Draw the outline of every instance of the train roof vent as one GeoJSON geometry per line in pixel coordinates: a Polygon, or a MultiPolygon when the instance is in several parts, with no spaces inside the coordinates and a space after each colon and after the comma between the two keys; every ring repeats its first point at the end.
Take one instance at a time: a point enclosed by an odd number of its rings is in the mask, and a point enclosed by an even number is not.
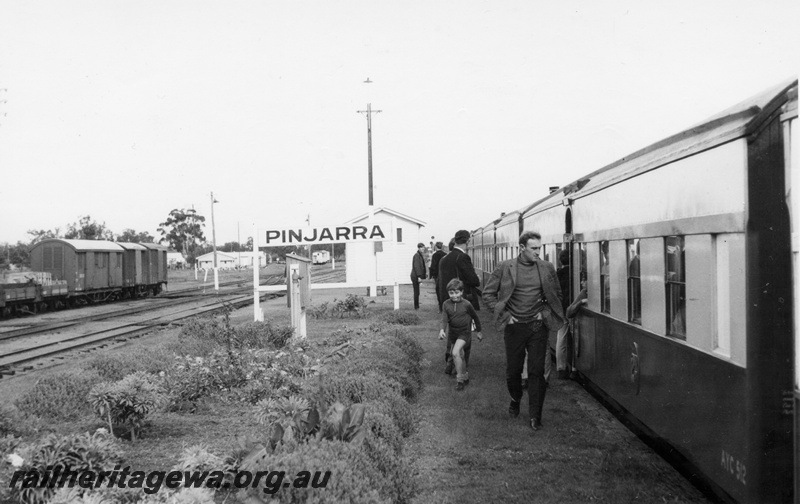
{"type": "Polygon", "coordinates": [[[550,186],[549,189],[549,194],[552,194],[556,192],[560,189],[560,186],[550,186]]]}

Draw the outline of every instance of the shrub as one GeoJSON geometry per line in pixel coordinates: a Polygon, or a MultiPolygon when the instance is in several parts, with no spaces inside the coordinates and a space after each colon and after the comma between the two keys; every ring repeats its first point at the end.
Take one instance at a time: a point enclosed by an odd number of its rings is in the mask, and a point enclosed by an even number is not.
{"type": "Polygon", "coordinates": [[[406,356],[411,364],[419,368],[425,352],[424,348],[419,342],[417,338],[405,329],[395,329],[384,333],[387,337],[389,343],[398,347],[406,356]]]}
{"type": "Polygon", "coordinates": [[[365,318],[367,315],[366,310],[367,304],[363,297],[353,294],[348,294],[344,300],[334,300],[335,306],[334,304],[333,312],[338,314],[341,319],[345,315],[358,318],[365,318]]]}
{"type": "Polygon", "coordinates": [[[307,310],[307,314],[311,317],[315,319],[319,319],[327,317],[331,315],[330,306],[328,302],[324,302],[320,305],[314,305],[310,306],[307,310]]]}
{"type": "Polygon", "coordinates": [[[153,374],[157,374],[170,368],[174,360],[173,353],[163,346],[154,347],[134,347],[123,352],[104,352],[96,355],[87,362],[86,369],[97,372],[104,381],[118,381],[130,374],[141,371],[153,374]]]}
{"type": "Polygon", "coordinates": [[[19,398],[15,403],[18,409],[22,412],[46,418],[70,420],[75,419],[88,413],[89,409],[86,403],[86,397],[92,387],[102,380],[95,372],[86,372],[79,370],[72,373],[61,373],[49,375],[37,380],[33,387],[19,398]]]}
{"type": "Polygon", "coordinates": [[[153,383],[149,375],[143,372],[136,372],[115,383],[104,382],[94,387],[89,395],[89,402],[97,417],[108,422],[109,428],[112,433],[115,425],[121,425],[129,428],[132,440],[135,440],[144,423],[144,419],[160,404],[163,398],[161,389],[153,383]]]}
{"type": "Polygon", "coordinates": [[[344,502],[366,504],[390,503],[391,499],[389,495],[381,495],[380,490],[384,488],[381,474],[371,467],[371,462],[366,453],[359,446],[339,441],[314,440],[300,445],[287,445],[263,457],[249,457],[243,462],[241,469],[254,473],[258,471],[284,471],[288,475],[306,472],[314,477],[318,483],[325,483],[324,488],[296,488],[292,485],[285,487],[277,481],[265,482],[271,485],[246,490],[248,496],[264,503],[274,499],[279,502],[294,503],[315,503],[344,502]],[[269,491],[276,492],[270,496],[269,491]]]}
{"type": "Polygon", "coordinates": [[[419,324],[421,319],[417,314],[406,311],[399,310],[385,313],[381,315],[380,320],[389,324],[401,325],[406,326],[419,324]]]}
{"type": "Polygon", "coordinates": [[[289,325],[276,325],[269,321],[263,322],[249,322],[234,329],[234,337],[237,347],[242,348],[258,348],[271,347],[277,349],[283,348],[294,334],[294,329],[289,325]]]}
{"type": "MultiPolygon", "coordinates": [[[[18,469],[24,471],[37,471],[42,475],[46,471],[58,467],[67,468],[76,473],[84,470],[101,471],[110,471],[118,464],[122,464],[121,451],[111,436],[100,429],[93,434],[86,433],[77,435],[59,436],[55,434],[50,434],[33,443],[21,445],[17,448],[17,453],[23,460],[22,464],[18,469]]],[[[35,504],[48,502],[56,490],[47,487],[21,488],[21,481],[9,490],[18,501],[35,504]]]]}
{"type": "Polygon", "coordinates": [[[372,437],[383,440],[398,454],[401,452],[403,444],[403,435],[391,415],[389,406],[386,403],[369,401],[364,403],[365,411],[364,426],[367,433],[367,437],[372,437]]]}
{"type": "Polygon", "coordinates": [[[352,357],[347,362],[347,366],[362,372],[373,372],[387,377],[398,382],[401,386],[402,395],[409,399],[415,398],[422,387],[421,371],[418,365],[414,365],[407,360],[401,351],[381,346],[371,348],[352,357]]]}

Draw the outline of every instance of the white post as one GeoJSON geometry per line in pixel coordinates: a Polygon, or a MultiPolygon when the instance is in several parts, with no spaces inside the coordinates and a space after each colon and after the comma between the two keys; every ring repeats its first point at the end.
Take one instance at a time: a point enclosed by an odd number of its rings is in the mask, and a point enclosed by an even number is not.
{"type": "Polygon", "coordinates": [[[219,282],[218,271],[218,267],[215,267],[214,270],[214,287],[216,292],[218,293],[219,289],[219,282]]]}
{"type": "MultiPolygon", "coordinates": [[[[254,261],[253,272],[254,304],[254,321],[258,322],[264,320],[263,313],[260,308],[259,285],[259,277],[260,269],[254,261]]],[[[254,222],[253,225],[253,249],[254,255],[259,248],[258,231],[254,222]]],[[[260,265],[260,260],[258,264],[260,265]]]]}
{"type": "Polygon", "coordinates": [[[396,233],[397,221],[396,217],[392,217],[392,221],[391,232],[395,235],[392,236],[393,260],[393,273],[394,281],[393,292],[394,310],[399,310],[400,306],[399,295],[399,277],[398,273],[399,255],[400,244],[396,240],[396,233]]]}
{"type": "MultiPolygon", "coordinates": [[[[372,242],[373,245],[372,250],[372,270],[370,280],[370,297],[377,297],[377,254],[375,251],[375,242],[372,242]]],[[[372,224],[374,220],[374,207],[370,203],[367,222],[372,224]]]]}

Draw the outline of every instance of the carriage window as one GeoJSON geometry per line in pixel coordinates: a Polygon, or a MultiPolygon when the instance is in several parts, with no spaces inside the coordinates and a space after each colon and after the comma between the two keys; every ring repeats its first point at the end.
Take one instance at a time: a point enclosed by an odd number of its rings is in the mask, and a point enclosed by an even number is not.
{"type": "Polygon", "coordinates": [[[686,290],[685,267],[685,245],[683,236],[670,236],[665,239],[666,275],[665,281],[666,287],[667,334],[682,339],[686,339],[686,328],[685,324],[686,306],[685,300],[686,290]]]}
{"type": "Polygon", "coordinates": [[[398,243],[402,243],[403,241],[402,230],[403,229],[398,227],[396,230],[396,240],[398,243]]]}
{"type": "Polygon", "coordinates": [[[604,313],[610,313],[610,288],[609,265],[608,259],[609,255],[609,241],[602,241],[600,244],[600,276],[601,298],[601,311],[604,313]]]}
{"type": "Polygon", "coordinates": [[[640,266],[640,260],[639,239],[626,240],[628,275],[627,274],[628,291],[628,320],[633,323],[637,324],[641,324],[641,289],[640,266]]]}

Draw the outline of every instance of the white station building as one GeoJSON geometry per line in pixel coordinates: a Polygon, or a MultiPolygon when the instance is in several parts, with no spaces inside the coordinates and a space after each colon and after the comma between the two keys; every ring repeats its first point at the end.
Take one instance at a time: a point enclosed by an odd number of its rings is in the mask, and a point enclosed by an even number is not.
{"type": "Polygon", "coordinates": [[[347,222],[348,225],[359,224],[364,225],[370,222],[391,222],[393,236],[387,241],[346,243],[346,274],[348,283],[367,283],[375,279],[378,286],[392,286],[396,280],[398,284],[411,284],[410,274],[413,256],[417,251],[417,243],[425,243],[421,229],[425,226],[425,222],[385,207],[379,207],[347,222]]]}

